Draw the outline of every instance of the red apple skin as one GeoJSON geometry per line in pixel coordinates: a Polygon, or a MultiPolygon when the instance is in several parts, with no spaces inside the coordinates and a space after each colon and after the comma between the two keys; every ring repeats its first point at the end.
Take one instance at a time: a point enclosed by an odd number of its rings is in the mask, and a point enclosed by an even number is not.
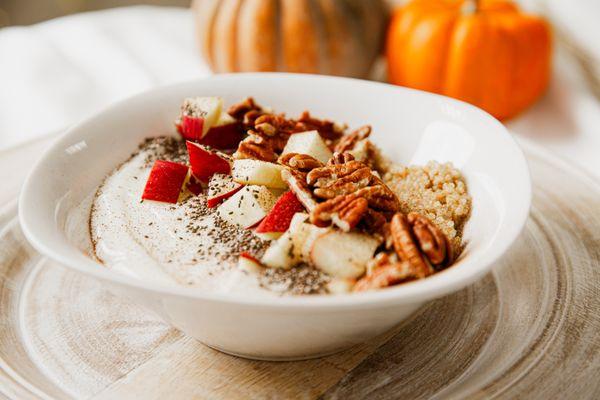
{"type": "Polygon", "coordinates": [[[200,143],[221,150],[229,150],[236,149],[243,138],[243,131],[240,124],[238,122],[220,126],[214,126],[210,128],[204,137],[198,141],[200,143]]]}
{"type": "Polygon", "coordinates": [[[170,203],[177,203],[181,189],[186,178],[189,168],[185,165],[180,164],[168,161],[158,160],[154,163],[142,195],[142,199],[147,200],[151,200],[170,203]]]}
{"type": "Polygon", "coordinates": [[[213,208],[219,205],[221,202],[230,197],[242,189],[243,185],[240,184],[239,186],[232,190],[223,194],[210,198],[207,199],[207,207],[209,208],[213,208]]]}
{"type": "Polygon", "coordinates": [[[231,174],[231,165],[227,160],[195,143],[187,141],[186,144],[189,155],[192,173],[196,179],[206,184],[214,174],[218,173],[225,174],[231,174]]]}
{"type": "Polygon", "coordinates": [[[254,256],[248,252],[241,252],[239,256],[240,257],[248,259],[260,265],[260,261],[254,256]]]}
{"type": "Polygon", "coordinates": [[[179,124],[177,124],[177,130],[185,140],[198,141],[202,139],[205,119],[201,118],[186,116],[182,116],[179,124]]]}
{"type": "Polygon", "coordinates": [[[295,213],[305,211],[305,208],[292,191],[288,191],[279,198],[273,208],[256,228],[256,233],[285,232],[288,228],[295,213]]]}
{"type": "Polygon", "coordinates": [[[203,192],[203,188],[201,182],[198,180],[192,175],[191,175],[189,180],[187,184],[187,189],[192,193],[197,196],[203,192]]]}

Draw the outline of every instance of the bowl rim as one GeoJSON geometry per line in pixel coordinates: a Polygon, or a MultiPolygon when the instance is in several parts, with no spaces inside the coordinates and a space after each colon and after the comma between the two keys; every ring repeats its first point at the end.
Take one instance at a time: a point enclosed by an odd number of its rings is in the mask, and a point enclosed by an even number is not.
{"type": "Polygon", "coordinates": [[[185,297],[197,300],[275,308],[367,308],[393,304],[420,302],[437,298],[460,289],[474,282],[488,272],[498,260],[514,243],[525,226],[531,206],[532,191],[529,167],[520,146],[504,125],[488,113],[471,104],[441,95],[379,82],[351,78],[292,73],[270,72],[266,73],[247,73],[219,74],[169,85],[159,86],[123,99],[108,106],[76,123],[57,138],[39,159],[35,162],[24,183],[19,198],[19,219],[22,230],[29,243],[44,256],[69,268],[101,280],[156,293],[162,295],[185,297]],[[505,239],[486,250],[483,255],[467,268],[448,268],[429,277],[382,290],[361,293],[269,297],[240,296],[230,293],[203,292],[192,287],[164,285],[143,280],[113,271],[101,263],[81,253],[81,257],[71,257],[56,249],[49,247],[38,233],[35,224],[29,220],[27,211],[22,204],[33,204],[29,199],[35,189],[32,182],[57,150],[64,148],[65,142],[70,142],[89,121],[104,117],[112,111],[146,96],[158,96],[162,93],[209,80],[254,79],[266,79],[275,78],[319,80],[325,81],[334,80],[354,85],[378,86],[388,90],[398,90],[435,98],[475,112],[506,135],[507,142],[516,158],[510,163],[516,166],[525,187],[520,203],[524,206],[518,210],[511,210],[513,224],[504,224],[497,230],[504,233],[505,239]]]}

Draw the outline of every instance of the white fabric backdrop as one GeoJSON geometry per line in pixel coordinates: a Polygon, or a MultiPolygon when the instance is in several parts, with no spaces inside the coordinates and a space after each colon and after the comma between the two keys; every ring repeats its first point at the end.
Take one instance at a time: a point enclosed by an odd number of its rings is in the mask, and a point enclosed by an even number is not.
{"type": "Polygon", "coordinates": [[[154,86],[205,76],[210,72],[199,56],[194,39],[192,17],[186,9],[150,7],[133,7],[76,15],[50,21],[29,27],[17,27],[0,30],[0,149],[61,129],[113,102],[154,86]]]}
{"type": "MultiPolygon", "coordinates": [[[[0,150],[4,149],[64,128],[115,101],[154,86],[205,76],[210,73],[200,56],[195,42],[192,16],[188,10],[172,8],[146,7],[132,7],[71,16],[28,27],[14,27],[0,30],[0,150]]],[[[573,59],[559,51],[555,68],[555,76],[547,95],[529,111],[507,125],[519,135],[527,136],[600,176],[600,102],[593,96],[578,66],[573,59]]],[[[556,0],[553,13],[560,17],[559,0],[556,0]]],[[[593,42],[598,34],[587,37],[593,42]]],[[[598,23],[584,25],[589,29],[598,23]]],[[[586,13],[579,11],[580,19],[586,13]]]]}

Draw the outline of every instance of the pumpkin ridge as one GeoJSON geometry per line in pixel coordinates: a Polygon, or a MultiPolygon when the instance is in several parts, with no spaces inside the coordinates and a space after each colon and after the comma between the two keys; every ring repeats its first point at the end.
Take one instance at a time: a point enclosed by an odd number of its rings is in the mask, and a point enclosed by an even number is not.
{"type": "Polygon", "coordinates": [[[386,14],[383,0],[193,0],[197,32],[201,50],[214,72],[233,72],[253,70],[279,70],[291,72],[320,73],[366,77],[380,50],[385,27],[384,20],[386,14]],[[213,9],[213,13],[204,11],[213,9]]]}
{"type": "Polygon", "coordinates": [[[215,19],[215,36],[218,40],[213,44],[213,48],[221,50],[215,53],[215,65],[218,70],[226,72],[237,72],[237,20],[241,3],[242,0],[222,0],[215,19]]]}
{"type": "Polygon", "coordinates": [[[329,49],[328,42],[330,39],[329,33],[327,27],[327,17],[322,0],[307,0],[310,4],[309,11],[311,15],[311,19],[314,21],[313,25],[317,39],[316,42],[316,48],[318,64],[318,69],[325,74],[331,74],[332,66],[332,62],[327,57],[327,53],[329,49]]]}

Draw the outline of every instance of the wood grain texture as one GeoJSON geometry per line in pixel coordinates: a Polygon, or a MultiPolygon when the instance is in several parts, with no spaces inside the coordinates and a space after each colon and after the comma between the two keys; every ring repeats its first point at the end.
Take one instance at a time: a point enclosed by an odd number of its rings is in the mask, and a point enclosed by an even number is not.
{"type": "Polygon", "coordinates": [[[525,144],[535,186],[532,214],[520,239],[489,276],[466,289],[430,303],[395,330],[373,341],[329,357],[306,361],[278,363],[251,361],[225,355],[186,337],[141,308],[106,292],[101,284],[41,258],[25,242],[15,221],[13,208],[0,216],[0,394],[9,399],[68,398],[114,399],[118,398],[171,399],[322,398],[326,399],[459,398],[595,399],[600,397],[600,188],[595,180],[533,146],[525,144]]]}

